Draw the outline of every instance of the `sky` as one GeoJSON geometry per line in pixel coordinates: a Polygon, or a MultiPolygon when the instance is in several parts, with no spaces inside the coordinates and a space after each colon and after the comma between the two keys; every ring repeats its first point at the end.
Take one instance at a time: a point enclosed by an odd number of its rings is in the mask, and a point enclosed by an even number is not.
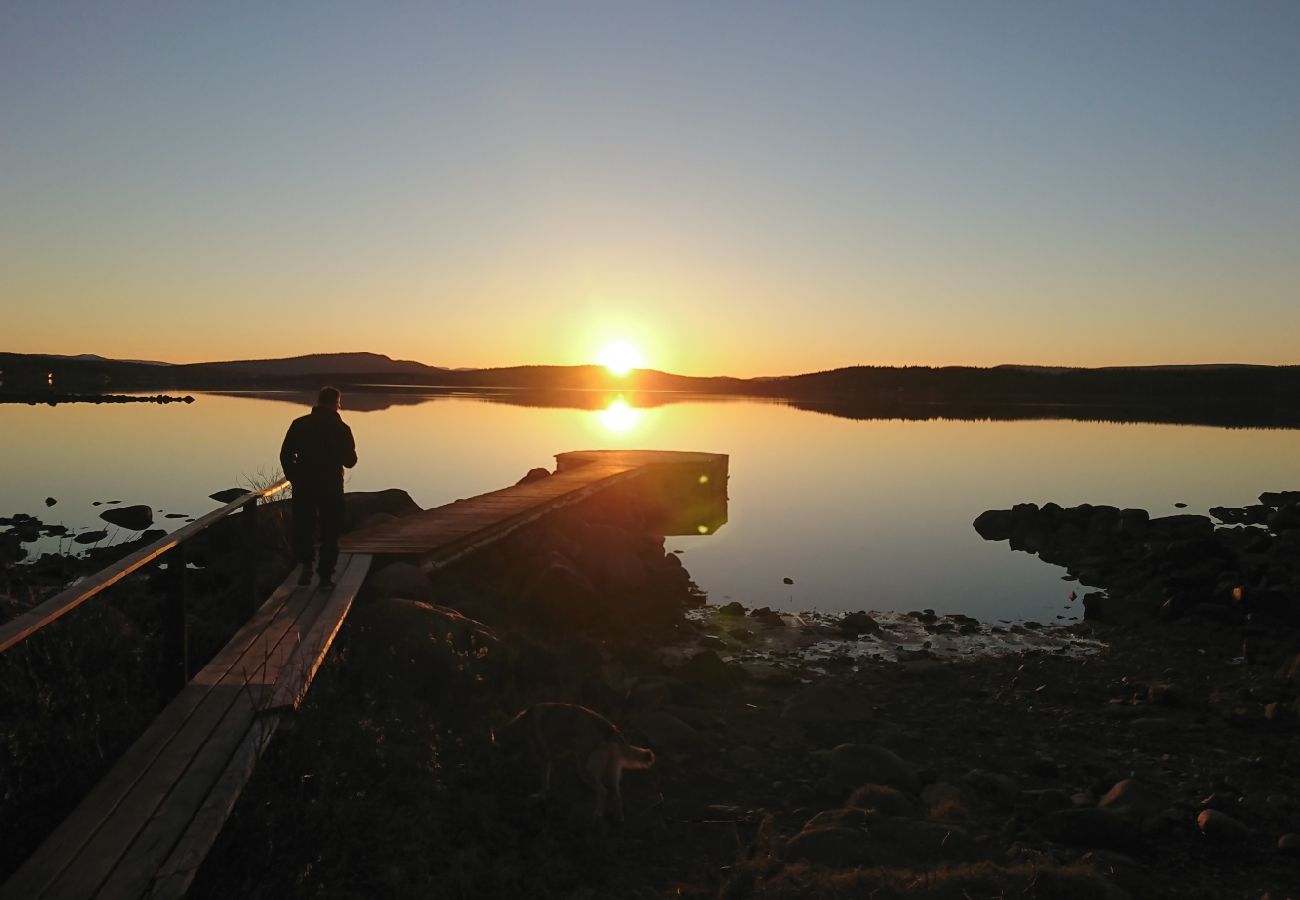
{"type": "Polygon", "coordinates": [[[590,363],[610,340],[629,340],[650,367],[687,374],[778,375],[856,365],[1300,363],[1300,2],[1278,2],[996,2],[382,2],[5,2],[0,5],[0,350],[189,362],[363,350],[450,367],[590,363]]]}

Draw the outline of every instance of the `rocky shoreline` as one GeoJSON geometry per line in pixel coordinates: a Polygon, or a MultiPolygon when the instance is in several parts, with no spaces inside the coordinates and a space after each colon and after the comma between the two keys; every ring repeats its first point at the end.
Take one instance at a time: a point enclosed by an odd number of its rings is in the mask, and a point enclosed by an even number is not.
{"type": "MultiPolygon", "coordinates": [[[[376,569],[298,717],[280,730],[193,887],[193,897],[238,896],[876,898],[1287,898],[1300,882],[1300,647],[1285,601],[1296,574],[1287,498],[1254,525],[1209,526],[1179,515],[1172,524],[1131,511],[1023,506],[979,517],[976,528],[1063,565],[1105,600],[1086,600],[1087,620],[1070,627],[997,626],[956,615],[862,611],[831,618],[706,604],[679,556],[648,530],[644,497],[611,495],[565,510],[432,576],[400,561],[376,569]],[[585,785],[570,773],[546,802],[535,800],[537,768],[498,746],[494,734],[515,711],[539,700],[573,702],[598,710],[658,756],[655,768],[623,777],[627,823],[592,823],[585,785]]],[[[353,522],[414,510],[396,491],[356,498],[353,522]]]]}
{"type": "Polygon", "coordinates": [[[190,395],[167,395],[163,394],[145,395],[104,394],[92,393],[70,393],[47,391],[29,391],[27,392],[0,392],[0,403],[56,406],[62,403],[88,403],[97,404],[150,403],[161,404],[180,403],[191,404],[196,399],[190,395]]]}

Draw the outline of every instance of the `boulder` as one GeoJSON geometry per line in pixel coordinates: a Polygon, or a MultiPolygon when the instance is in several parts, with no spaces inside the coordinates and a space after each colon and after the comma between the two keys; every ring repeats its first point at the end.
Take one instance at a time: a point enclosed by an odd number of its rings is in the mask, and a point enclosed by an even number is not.
{"type": "Polygon", "coordinates": [[[1012,777],[1004,774],[976,768],[968,771],[962,776],[962,781],[975,792],[1007,805],[1011,805],[1019,794],[1021,789],[1019,781],[1012,777]]]}
{"type": "Polygon", "coordinates": [[[725,663],[713,650],[705,649],[695,655],[675,673],[680,680],[693,687],[709,692],[731,692],[739,689],[742,676],[736,668],[725,663]]]}
{"type": "Polygon", "coordinates": [[[73,539],[75,543],[84,545],[97,543],[107,537],[107,531],[103,530],[93,530],[76,535],[73,539]]]}
{"type": "Polygon", "coordinates": [[[1138,844],[1140,837],[1139,829],[1127,818],[1116,810],[1092,808],[1058,810],[1045,816],[1037,822],[1039,830],[1050,839],[1075,846],[1129,851],[1138,844]]]}
{"type": "Polygon", "coordinates": [[[896,788],[877,784],[865,784],[853,791],[846,804],[851,809],[871,811],[891,816],[905,816],[914,814],[916,805],[913,801],[896,788]]]}
{"type": "Polygon", "coordinates": [[[712,745],[712,741],[699,731],[679,718],[663,710],[651,710],[633,716],[627,723],[630,730],[643,736],[652,748],[662,752],[687,751],[707,748],[712,745]]]}
{"type": "Polygon", "coordinates": [[[852,690],[841,683],[831,680],[810,683],[787,700],[780,715],[783,720],[802,724],[841,723],[863,723],[872,721],[873,713],[866,694],[852,690]]]}
{"type": "Polygon", "coordinates": [[[547,469],[539,467],[529,469],[516,483],[516,486],[530,483],[550,477],[551,473],[547,469]]]}
{"type": "Polygon", "coordinates": [[[882,859],[870,835],[859,828],[827,827],[801,831],[790,840],[785,849],[785,858],[790,861],[805,861],[812,864],[838,868],[849,868],[879,864],[882,859]]]}
{"type": "Polygon", "coordinates": [[[454,610],[399,597],[361,606],[351,614],[348,658],[361,666],[366,680],[386,695],[408,700],[419,700],[446,690],[461,692],[465,686],[487,678],[495,679],[506,675],[508,668],[504,644],[491,628],[454,610]]]}
{"type": "Polygon", "coordinates": [[[1125,816],[1135,823],[1140,824],[1161,812],[1169,805],[1167,799],[1153,787],[1135,779],[1125,779],[1112,786],[1098,802],[1097,807],[1101,809],[1111,809],[1125,816]]]}
{"type": "Polygon", "coordinates": [[[919,778],[910,765],[891,751],[879,745],[846,743],[836,746],[829,755],[828,781],[833,785],[847,790],[865,784],[878,784],[896,788],[911,794],[916,794],[920,788],[919,778]]]}
{"type": "Polygon", "coordinates": [[[224,504],[229,503],[250,492],[248,488],[238,488],[237,487],[219,490],[208,495],[212,499],[224,504]]]}
{"type": "Polygon", "coordinates": [[[866,633],[877,633],[882,629],[877,621],[864,611],[849,613],[842,617],[836,625],[838,629],[848,634],[856,635],[866,633]]]}
{"type": "Polygon", "coordinates": [[[150,527],[154,522],[153,510],[148,505],[134,505],[109,509],[100,513],[100,518],[110,523],[132,531],[142,531],[150,527]]]}
{"type": "Polygon", "coordinates": [[[393,489],[369,492],[349,492],[344,495],[344,530],[349,531],[356,528],[369,517],[377,513],[387,513],[399,518],[421,510],[405,490],[393,489]]]}

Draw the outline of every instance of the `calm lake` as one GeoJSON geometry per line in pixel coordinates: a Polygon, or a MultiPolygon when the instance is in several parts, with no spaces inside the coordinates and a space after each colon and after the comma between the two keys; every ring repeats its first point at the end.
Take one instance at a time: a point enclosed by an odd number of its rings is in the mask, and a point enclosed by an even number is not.
{"type": "MultiPolygon", "coordinates": [[[[729,521],[714,535],[669,539],[711,602],[821,611],[933,609],[986,619],[1064,621],[1082,614],[1060,569],[979,538],[970,523],[981,511],[1025,501],[1140,506],[1159,516],[1186,502],[1188,512],[1254,502],[1261,491],[1297,488],[1300,431],[1057,420],[854,420],[764,401],[695,399],[639,408],[611,395],[575,397],[571,406],[528,406],[466,394],[419,395],[345,394],[343,415],[355,432],[361,464],[349,473],[348,490],[406,489],[421,506],[430,507],[510,485],[532,466],[554,467],[553,453],[579,449],[628,448],[695,450],[730,454],[729,521]]],[[[149,504],[162,527],[178,527],[185,518],[163,518],[164,512],[195,516],[217,505],[206,496],[217,489],[269,481],[277,471],[279,443],[290,420],[306,411],[306,398],[292,394],[197,395],[194,404],[0,406],[4,466],[0,473],[0,516],[23,512],[78,530],[102,527],[94,501],[149,504]]]]}

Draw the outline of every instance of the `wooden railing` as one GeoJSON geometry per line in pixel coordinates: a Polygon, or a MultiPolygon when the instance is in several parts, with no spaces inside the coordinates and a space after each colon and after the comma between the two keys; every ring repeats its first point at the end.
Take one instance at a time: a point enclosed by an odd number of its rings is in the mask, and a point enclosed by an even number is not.
{"type": "Polygon", "coordinates": [[[256,593],[256,562],[255,557],[258,501],[284,491],[290,483],[285,479],[265,488],[250,491],[88,577],[0,626],[0,654],[8,650],[118,582],[171,551],[176,551],[167,566],[168,595],[162,626],[166,679],[176,688],[188,680],[188,643],[186,631],[186,570],[188,563],[185,542],[237,510],[241,510],[244,551],[241,572],[240,596],[249,617],[253,614],[259,599],[256,593]]]}

